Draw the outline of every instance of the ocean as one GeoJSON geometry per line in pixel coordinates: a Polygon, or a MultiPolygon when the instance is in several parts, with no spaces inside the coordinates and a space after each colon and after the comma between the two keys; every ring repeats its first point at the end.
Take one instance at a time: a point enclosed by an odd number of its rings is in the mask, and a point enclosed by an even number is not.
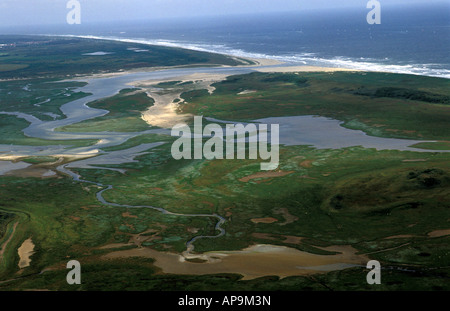
{"type": "Polygon", "coordinates": [[[356,9],[277,13],[260,15],[240,15],[221,17],[181,18],[169,20],[162,20],[152,17],[145,21],[119,22],[109,24],[83,25],[58,27],[58,31],[49,27],[41,29],[40,33],[89,36],[144,43],[186,48],[203,51],[216,52],[238,56],[260,58],[272,58],[292,64],[348,68],[372,71],[382,71],[450,78],[450,3],[431,6],[420,6],[382,7],[380,25],[369,25],[365,19],[369,10],[363,5],[356,9]]]}

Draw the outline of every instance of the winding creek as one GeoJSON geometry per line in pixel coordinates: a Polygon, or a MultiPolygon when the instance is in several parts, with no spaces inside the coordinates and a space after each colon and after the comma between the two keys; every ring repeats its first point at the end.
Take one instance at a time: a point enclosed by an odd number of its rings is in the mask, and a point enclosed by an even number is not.
{"type": "Polygon", "coordinates": [[[81,179],[81,176],[77,174],[66,168],[67,164],[57,167],[58,171],[64,174],[66,174],[72,177],[74,181],[93,184],[105,189],[100,190],[96,195],[97,200],[103,204],[108,205],[113,207],[136,208],[147,208],[151,209],[156,210],[166,215],[180,216],[187,217],[202,217],[215,218],[218,220],[215,229],[219,231],[219,234],[212,236],[205,236],[201,235],[193,238],[186,243],[187,253],[191,252],[194,248],[193,243],[197,240],[203,238],[217,238],[222,236],[225,234],[225,230],[221,226],[227,221],[223,217],[217,214],[186,214],[174,213],[167,210],[163,208],[147,205],[136,205],[136,206],[124,204],[120,204],[109,202],[103,197],[103,193],[114,188],[112,185],[104,185],[100,183],[95,182],[81,179]]]}

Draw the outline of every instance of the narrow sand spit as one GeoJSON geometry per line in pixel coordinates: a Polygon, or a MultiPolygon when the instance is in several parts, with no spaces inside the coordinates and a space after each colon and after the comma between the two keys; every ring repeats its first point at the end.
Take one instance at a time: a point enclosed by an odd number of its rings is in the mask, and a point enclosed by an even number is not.
{"type": "Polygon", "coordinates": [[[56,161],[37,164],[32,164],[19,161],[28,158],[31,156],[15,155],[0,155],[0,175],[20,177],[25,178],[29,177],[42,178],[53,178],[58,177],[57,173],[52,170],[58,165],[65,162],[67,163],[81,160],[100,155],[99,149],[95,149],[87,152],[72,153],[64,154],[50,154],[48,157],[58,158],[56,161]]]}
{"type": "Polygon", "coordinates": [[[276,275],[282,278],[297,275],[307,275],[326,272],[330,269],[337,270],[344,269],[354,265],[365,265],[369,259],[363,255],[356,255],[356,250],[349,246],[333,246],[322,249],[339,253],[334,255],[317,255],[282,246],[258,244],[239,251],[208,252],[200,255],[181,256],[173,253],[161,252],[146,248],[141,248],[112,252],[101,257],[107,259],[133,257],[146,257],[155,259],[155,265],[162,269],[162,273],[197,275],[224,273],[234,273],[243,275],[245,279],[252,279],[264,276],[276,275]],[[203,260],[205,263],[196,263],[185,260],[203,260]]]}
{"type": "Polygon", "coordinates": [[[251,58],[241,57],[241,59],[244,59],[255,62],[257,64],[253,66],[269,66],[280,65],[285,64],[282,62],[274,59],[264,58],[251,58]]]}
{"type": "Polygon", "coordinates": [[[236,94],[239,95],[244,95],[251,94],[257,92],[256,90],[245,90],[236,94]]]}
{"type": "MultiPolygon", "coordinates": [[[[51,157],[52,157],[60,159],[58,163],[66,161],[66,162],[70,162],[88,158],[99,155],[100,151],[99,149],[94,149],[86,152],[71,153],[63,154],[52,154],[46,155],[44,156],[51,157]]],[[[0,161],[11,161],[16,162],[26,158],[32,157],[29,155],[0,155],[0,161]]],[[[50,162],[49,165],[51,164],[50,162]]]]}
{"type": "Polygon", "coordinates": [[[150,125],[163,128],[171,128],[175,125],[184,122],[193,116],[189,114],[177,114],[178,108],[184,101],[180,96],[184,92],[194,90],[206,89],[211,95],[215,89],[211,84],[225,80],[228,74],[195,73],[190,75],[184,76],[174,77],[167,79],[159,80],[137,81],[130,83],[130,85],[144,89],[149,97],[153,98],[155,102],[148,110],[142,113],[142,119],[150,125]],[[158,87],[159,83],[174,81],[182,81],[172,86],[164,89],[158,87]],[[187,82],[193,82],[189,84],[182,84],[187,82]]]}

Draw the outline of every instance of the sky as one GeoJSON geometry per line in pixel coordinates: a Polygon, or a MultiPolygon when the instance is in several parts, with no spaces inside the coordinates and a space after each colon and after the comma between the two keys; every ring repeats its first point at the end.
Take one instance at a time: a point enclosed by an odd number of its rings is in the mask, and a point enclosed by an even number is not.
{"type": "MultiPolygon", "coordinates": [[[[286,11],[299,12],[314,9],[355,8],[365,8],[368,0],[78,0],[81,5],[81,23],[112,22],[117,21],[189,17],[257,13],[280,12],[286,11]]],[[[66,23],[66,17],[69,11],[66,7],[69,0],[0,0],[0,26],[62,24],[66,23]]],[[[427,4],[438,3],[450,3],[450,0],[379,0],[381,6],[400,5],[407,6],[417,3],[427,4]]]]}

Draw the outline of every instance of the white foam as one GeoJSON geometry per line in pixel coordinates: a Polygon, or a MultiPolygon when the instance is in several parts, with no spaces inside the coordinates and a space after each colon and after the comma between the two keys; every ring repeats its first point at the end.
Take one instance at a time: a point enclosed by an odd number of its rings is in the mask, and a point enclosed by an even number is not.
{"type": "Polygon", "coordinates": [[[289,63],[353,69],[365,71],[384,72],[409,74],[438,77],[450,79],[450,69],[439,68],[440,64],[388,64],[388,58],[378,60],[371,58],[353,58],[338,56],[331,58],[323,58],[314,53],[302,53],[287,55],[272,55],[260,53],[249,52],[239,49],[234,49],[222,44],[212,44],[194,43],[182,41],[159,39],[129,38],[123,38],[107,36],[79,35],[61,35],[64,37],[72,37],[103,40],[110,40],[130,43],[182,48],[199,51],[217,53],[241,57],[268,59],[273,59],[289,63]]]}
{"type": "Polygon", "coordinates": [[[106,55],[113,54],[112,52],[108,52],[98,51],[99,52],[85,53],[81,55],[92,56],[102,56],[106,55]]]}

